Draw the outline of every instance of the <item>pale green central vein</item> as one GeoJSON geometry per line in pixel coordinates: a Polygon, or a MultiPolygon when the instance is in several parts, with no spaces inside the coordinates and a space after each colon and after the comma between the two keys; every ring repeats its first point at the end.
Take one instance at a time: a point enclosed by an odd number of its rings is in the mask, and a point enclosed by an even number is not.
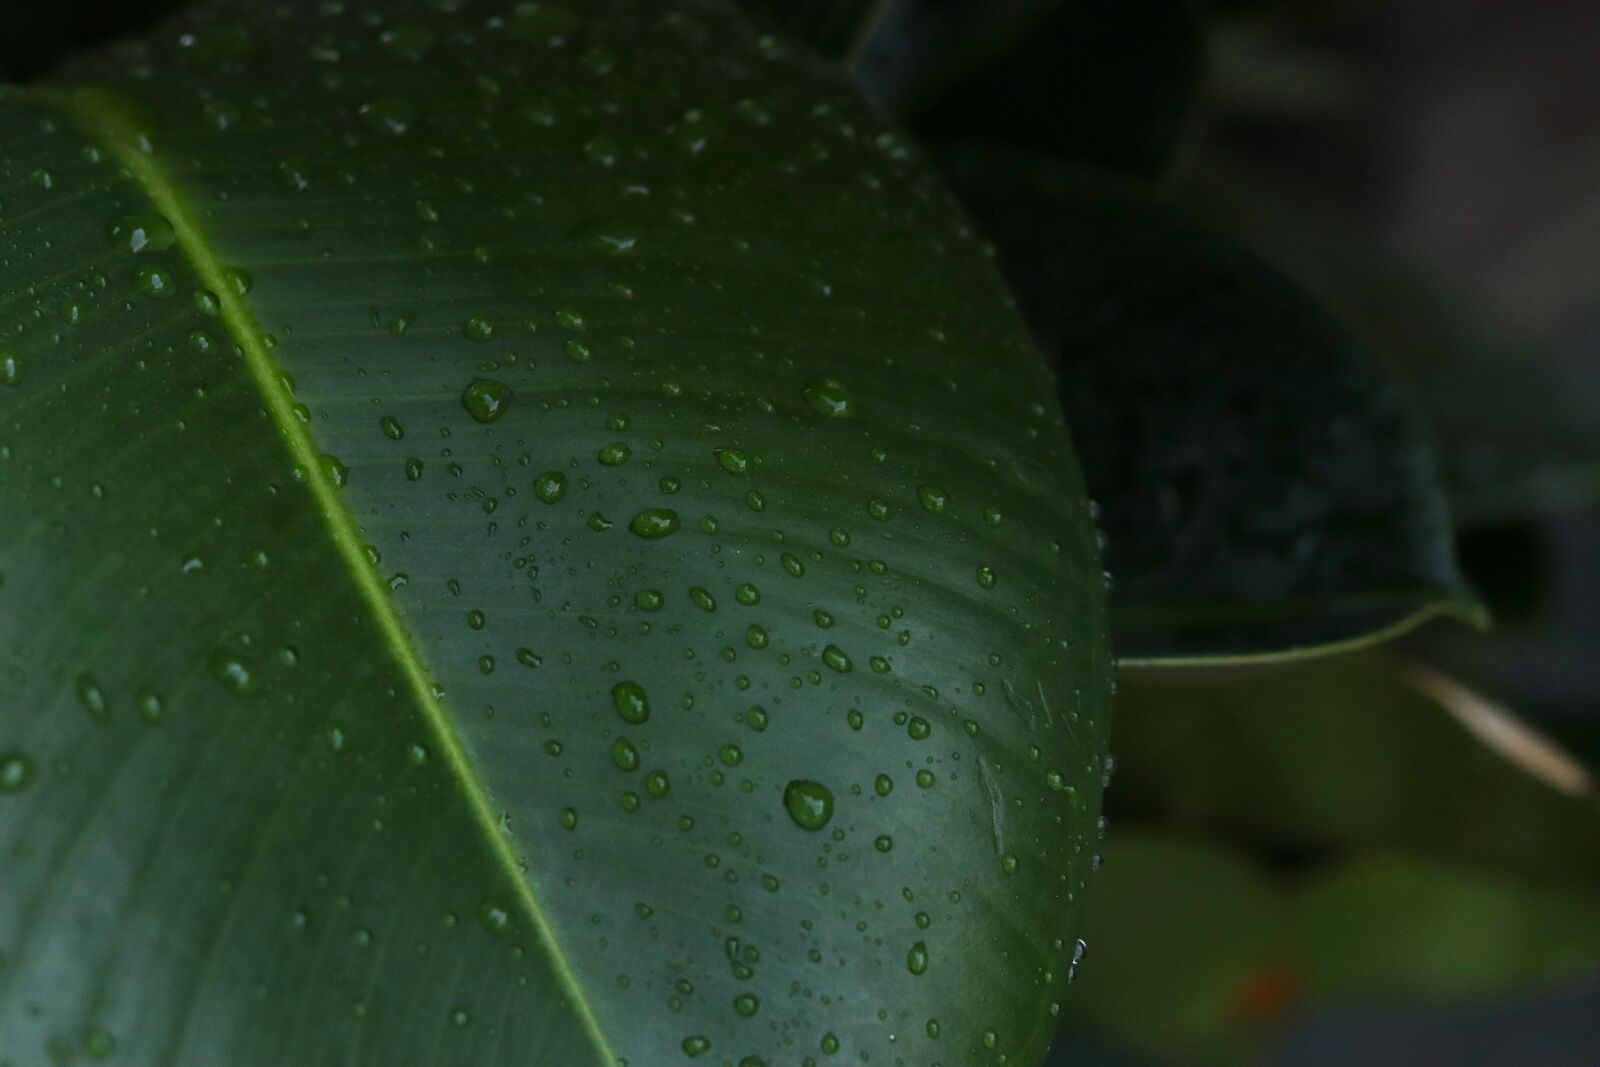
{"type": "Polygon", "coordinates": [[[250,307],[227,280],[223,266],[174,184],[150,150],[143,132],[111,96],[95,89],[66,93],[35,89],[30,95],[64,111],[113,151],[116,158],[172,227],[178,243],[203,283],[220,298],[221,318],[242,350],[245,364],[292,455],[306,475],[333,542],[348,566],[391,654],[403,672],[432,731],[443,762],[456,777],[485,839],[517,892],[558,977],[604,1063],[613,1065],[618,1059],[601,1028],[526,874],[498,825],[498,819],[422,663],[422,659],[376,571],[368,561],[356,524],[340,497],[340,491],[323,471],[322,456],[308,428],[293,414],[291,402],[250,307]]]}

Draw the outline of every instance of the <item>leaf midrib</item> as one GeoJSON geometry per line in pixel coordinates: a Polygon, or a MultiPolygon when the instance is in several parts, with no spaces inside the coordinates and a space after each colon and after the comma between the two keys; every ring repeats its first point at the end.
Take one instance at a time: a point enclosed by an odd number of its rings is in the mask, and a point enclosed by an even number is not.
{"type": "Polygon", "coordinates": [[[109,151],[158,212],[172,225],[177,245],[203,284],[219,298],[219,319],[241,351],[246,368],[294,461],[303,469],[330,538],[351,575],[389,653],[405,677],[436,744],[438,757],[455,779],[483,838],[514,889],[558,978],[603,1064],[618,1062],[525,871],[500,829],[486,790],[474,772],[412,638],[367,556],[354,519],[322,467],[323,455],[309,429],[293,413],[290,395],[280,383],[280,370],[261,338],[264,332],[247,302],[229,283],[219,257],[157,157],[140,147],[141,133],[98,91],[29,88],[20,94],[60,112],[109,151]]]}

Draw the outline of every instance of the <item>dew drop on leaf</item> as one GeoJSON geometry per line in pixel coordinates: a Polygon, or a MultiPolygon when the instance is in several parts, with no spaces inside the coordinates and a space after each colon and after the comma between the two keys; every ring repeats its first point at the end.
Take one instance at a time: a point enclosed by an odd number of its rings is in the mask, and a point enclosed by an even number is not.
{"type": "Polygon", "coordinates": [[[492,379],[474,378],[462,393],[461,401],[464,408],[475,421],[486,424],[494,422],[502,416],[509,404],[512,394],[510,388],[501,382],[492,379]]]}
{"type": "Polygon", "coordinates": [[[783,798],[785,807],[795,824],[807,830],[821,830],[830,820],[833,812],[834,800],[832,792],[825,786],[811,780],[797,779],[789,782],[785,789],[783,798]]]}
{"type": "Polygon", "coordinates": [[[819,375],[810,379],[802,390],[802,395],[809,406],[818,413],[830,417],[847,417],[855,414],[855,402],[847,386],[838,378],[828,375],[819,375]]]}
{"type": "Polygon", "coordinates": [[[677,512],[668,508],[653,507],[644,509],[637,513],[630,523],[630,530],[639,537],[649,539],[657,539],[665,537],[677,531],[680,527],[680,521],[677,512]]]}

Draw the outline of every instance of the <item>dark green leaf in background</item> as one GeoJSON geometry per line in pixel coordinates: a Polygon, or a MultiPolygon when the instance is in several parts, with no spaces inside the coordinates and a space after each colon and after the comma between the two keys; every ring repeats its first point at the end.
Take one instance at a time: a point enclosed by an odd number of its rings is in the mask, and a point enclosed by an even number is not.
{"type": "Polygon", "coordinates": [[[1033,149],[1058,158],[1139,174],[1162,174],[1197,125],[1205,53],[1198,7],[1187,0],[910,0],[893,6],[862,60],[859,76],[868,91],[893,111],[908,117],[918,135],[931,138],[982,136],[1033,149]]]}
{"type": "Polygon", "coordinates": [[[791,1063],[808,1059],[1029,1064],[1042,1056],[1068,976],[1099,804],[1109,684],[1103,585],[1086,502],[1046,374],[976,238],[933,176],[826,65],[743,26],[723,3],[327,4],[221,3],[0,105],[0,1060],[186,1065],[791,1063]]]}
{"type": "Polygon", "coordinates": [[[1479,621],[1482,611],[1455,566],[1449,520],[1427,442],[1408,402],[1355,339],[1308,297],[1233,243],[1191,224],[1144,193],[1050,163],[970,142],[941,154],[956,188],[994,241],[1031,325],[1058,359],[1060,390],[1107,538],[1115,644],[1125,665],[1263,659],[1374,641],[1441,614],[1479,621]]]}
{"type": "Polygon", "coordinates": [[[1180,197],[1194,212],[1227,227],[1323,299],[1364,338],[1396,377],[1408,383],[1427,415],[1457,520],[1472,525],[1536,516],[1587,505],[1600,498],[1600,382],[1546,347],[1522,338],[1429,271],[1391,255],[1339,220],[1292,203],[1283,191],[1238,168],[1212,164],[1186,184],[1180,197]]]}

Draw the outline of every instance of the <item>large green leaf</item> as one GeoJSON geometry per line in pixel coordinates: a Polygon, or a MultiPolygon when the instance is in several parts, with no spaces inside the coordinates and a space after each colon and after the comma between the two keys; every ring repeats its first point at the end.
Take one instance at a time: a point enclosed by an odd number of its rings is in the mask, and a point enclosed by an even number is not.
{"type": "MultiPolygon", "coordinates": [[[[1308,1010],[1365,1005],[1465,1006],[1600,977],[1600,902],[1588,887],[1549,887],[1410,858],[1367,853],[1330,866],[1286,876],[1252,854],[1209,839],[1123,826],[1112,831],[1084,929],[1089,951],[1064,1011],[1070,1033],[1095,1035],[1183,1067],[1259,1064],[1287,1021],[1308,1010]]],[[[1074,1062],[1052,1056],[1051,1065],[1074,1062]]]]}
{"type": "Polygon", "coordinates": [[[1138,190],[1035,159],[968,145],[943,155],[959,193],[994,239],[1032,326],[1059,359],[1059,388],[1106,532],[1115,643],[1125,665],[1265,659],[1370,642],[1443,614],[1478,620],[1482,611],[1456,569],[1448,517],[1424,436],[1404,396],[1375,366],[1363,348],[1308,298],[1236,245],[1190,224],[1138,190]]]}
{"type": "Polygon", "coordinates": [[[1109,685],[1102,580],[1084,495],[1045,373],[980,246],[934,177],[823,62],[761,38],[718,2],[388,4],[225,3],[0,102],[0,367],[0,1058],[28,1064],[89,1054],[142,1064],[594,1064],[856,1062],[1030,1063],[1042,1055],[1067,978],[1098,810],[1109,685]]]}
{"type": "Polygon", "coordinates": [[[1209,677],[1128,675],[1119,686],[1117,745],[1119,769],[1111,806],[1113,819],[1126,816],[1227,834],[1292,854],[1386,849],[1488,871],[1590,883],[1600,874],[1600,812],[1587,774],[1517,722],[1435,672],[1374,653],[1249,672],[1218,672],[1209,677]]]}

